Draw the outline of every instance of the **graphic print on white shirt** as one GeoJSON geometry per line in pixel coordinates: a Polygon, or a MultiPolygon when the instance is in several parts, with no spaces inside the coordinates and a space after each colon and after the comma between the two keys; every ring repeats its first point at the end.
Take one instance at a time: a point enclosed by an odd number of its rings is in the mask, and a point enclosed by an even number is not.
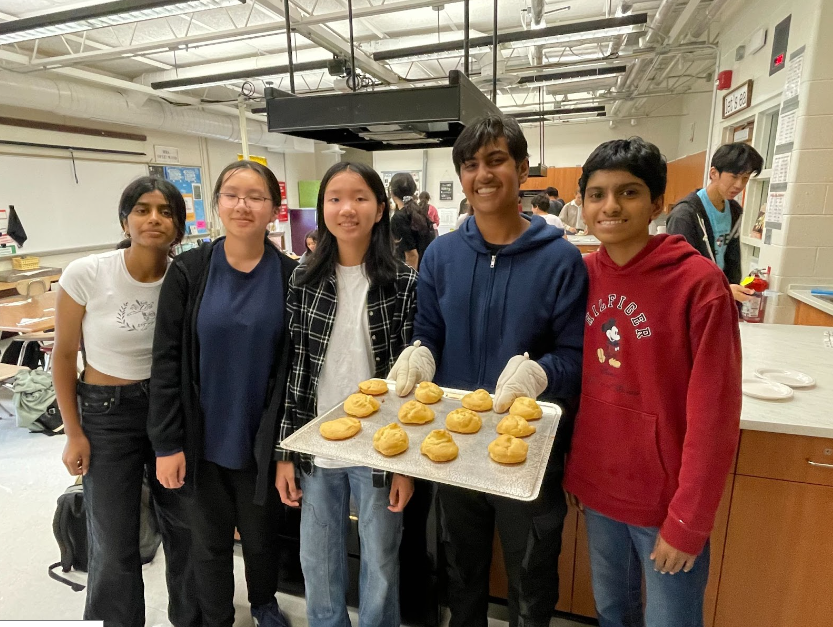
{"type": "Polygon", "coordinates": [[[148,301],[135,300],[131,302],[124,302],[117,312],[117,323],[120,327],[129,331],[144,331],[149,329],[154,330],[156,318],[155,304],[148,301]]]}

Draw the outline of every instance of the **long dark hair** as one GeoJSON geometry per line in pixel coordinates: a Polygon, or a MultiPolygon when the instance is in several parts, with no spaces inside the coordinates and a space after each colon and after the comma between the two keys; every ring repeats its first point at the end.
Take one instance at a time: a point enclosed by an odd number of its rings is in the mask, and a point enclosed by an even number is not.
{"type": "Polygon", "coordinates": [[[259,174],[266,184],[272,201],[273,210],[277,211],[281,204],[282,200],[279,182],[273,172],[268,168],[257,162],[246,160],[241,160],[231,163],[225,167],[217,178],[213,192],[212,199],[215,210],[217,209],[220,190],[229,173],[239,169],[249,169],[259,174]]]}
{"type": "Polygon", "coordinates": [[[427,212],[427,202],[424,206],[418,203],[415,197],[417,186],[411,174],[404,172],[396,173],[391,179],[390,184],[390,191],[393,196],[403,201],[403,206],[400,210],[408,218],[411,229],[420,233],[427,232],[433,227],[427,212]]]}
{"type": "MultiPolygon", "coordinates": [[[[142,195],[155,191],[159,191],[165,199],[172,212],[172,220],[177,233],[171,245],[171,249],[181,241],[185,233],[186,211],[185,201],[179,190],[170,182],[163,178],[151,176],[137,178],[124,189],[119,202],[118,211],[119,223],[124,228],[133,209],[142,195]]],[[[117,245],[117,249],[125,249],[131,246],[132,241],[129,237],[124,239],[117,245]]]]}
{"type": "Polygon", "coordinates": [[[338,256],[338,244],[336,238],[327,228],[324,217],[324,200],[327,187],[332,179],[337,175],[348,170],[360,175],[373,193],[377,203],[383,205],[382,217],[372,228],[370,245],[364,257],[365,270],[370,284],[375,287],[388,284],[396,280],[397,262],[393,252],[393,244],[390,227],[390,206],[382,180],[374,169],[362,163],[340,162],[332,166],[325,174],[320,185],[317,202],[318,243],[303,275],[299,277],[299,285],[316,285],[334,275],[338,256]]]}

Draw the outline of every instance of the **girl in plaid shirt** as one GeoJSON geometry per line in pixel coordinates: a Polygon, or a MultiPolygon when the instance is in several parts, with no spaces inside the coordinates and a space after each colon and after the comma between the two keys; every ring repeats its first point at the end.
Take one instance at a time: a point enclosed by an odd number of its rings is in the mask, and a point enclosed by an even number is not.
{"type": "MultiPolygon", "coordinates": [[[[340,403],[363,379],[385,376],[410,340],[415,309],[416,272],[394,258],[390,228],[390,207],[381,178],[371,167],[358,163],[341,162],[330,168],[321,182],[317,206],[319,241],[316,249],[291,277],[288,295],[289,326],[295,352],[280,436],[281,441],[299,427],[340,403]]],[[[292,454],[278,447],[277,487],[284,504],[296,507],[301,504],[301,562],[305,578],[308,621],[311,627],[349,626],[345,596],[349,580],[346,539],[351,494],[357,507],[361,543],[360,626],[399,627],[399,547],[402,535],[402,513],[414,490],[413,479],[319,457],[303,456],[300,460],[300,486],[298,490],[292,454]]]]}

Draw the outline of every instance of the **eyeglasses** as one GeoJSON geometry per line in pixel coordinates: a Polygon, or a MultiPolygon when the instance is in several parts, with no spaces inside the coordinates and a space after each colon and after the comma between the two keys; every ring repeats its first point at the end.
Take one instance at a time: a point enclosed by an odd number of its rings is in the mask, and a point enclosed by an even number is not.
{"type": "Polygon", "coordinates": [[[258,196],[249,196],[241,197],[231,193],[221,193],[218,194],[218,204],[225,209],[230,209],[236,207],[240,199],[243,200],[246,207],[252,210],[257,210],[262,208],[267,201],[271,201],[272,199],[268,197],[258,196]]]}

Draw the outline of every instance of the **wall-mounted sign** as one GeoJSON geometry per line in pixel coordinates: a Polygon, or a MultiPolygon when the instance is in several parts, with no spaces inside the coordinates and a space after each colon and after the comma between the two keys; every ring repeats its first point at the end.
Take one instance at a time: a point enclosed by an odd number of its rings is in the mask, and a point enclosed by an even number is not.
{"type": "Polygon", "coordinates": [[[453,181],[441,181],[439,189],[439,201],[453,201],[453,181]]]}
{"type": "Polygon", "coordinates": [[[154,145],[154,157],[156,163],[165,164],[180,164],[179,152],[178,148],[154,145]]]}
{"type": "Polygon", "coordinates": [[[723,101],[723,120],[751,107],[752,105],[752,95],[753,81],[749,80],[744,83],[724,96],[723,101]]]}

